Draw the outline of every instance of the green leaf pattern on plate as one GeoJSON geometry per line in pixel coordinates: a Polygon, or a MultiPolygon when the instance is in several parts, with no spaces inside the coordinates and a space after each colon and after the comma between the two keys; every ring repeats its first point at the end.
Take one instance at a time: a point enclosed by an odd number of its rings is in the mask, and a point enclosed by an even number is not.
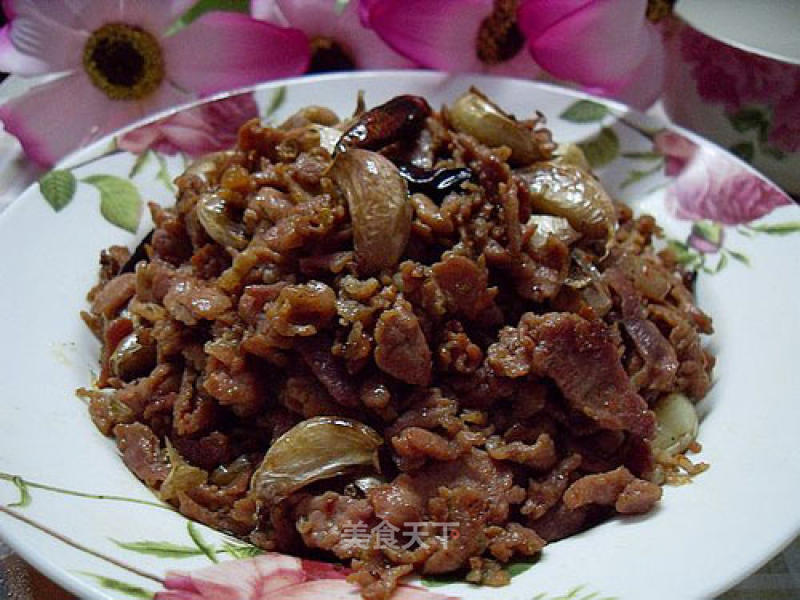
{"type": "Polygon", "coordinates": [[[590,165],[594,169],[599,168],[608,164],[618,157],[620,149],[620,144],[619,139],[615,131],[610,127],[603,127],[596,135],[584,141],[577,143],[583,151],[590,165]]]}
{"type": "Polygon", "coordinates": [[[149,161],[152,157],[154,153],[152,150],[149,149],[144,152],[138,155],[134,163],[129,172],[128,177],[132,179],[133,178],[140,173],[140,172],[149,161]]]}
{"type": "Polygon", "coordinates": [[[727,266],[728,262],[728,254],[725,252],[721,252],[720,257],[715,267],[709,271],[705,271],[712,273],[717,273],[727,266]]]}
{"type": "Polygon", "coordinates": [[[540,593],[530,599],[532,600],[618,600],[617,597],[609,596],[602,596],[597,592],[587,592],[585,586],[581,585],[573,588],[564,594],[556,596],[552,596],[545,593],[540,593]]]}
{"type": "Polygon", "coordinates": [[[629,172],[625,180],[620,184],[620,188],[623,189],[661,171],[662,167],[662,163],[659,163],[650,168],[642,170],[634,169],[629,172]]]}
{"type": "Polygon", "coordinates": [[[187,529],[195,545],[191,546],[165,541],[158,541],[148,540],[132,542],[123,542],[112,539],[111,541],[119,547],[123,549],[141,554],[163,558],[178,559],[197,557],[204,555],[209,558],[213,555],[226,553],[235,559],[251,558],[264,553],[260,548],[234,539],[224,540],[221,547],[215,549],[203,540],[193,523],[187,522],[187,529]],[[199,537],[202,548],[196,543],[199,537]]]}
{"type": "Polygon", "coordinates": [[[800,232],[800,221],[792,221],[778,224],[752,225],[753,224],[747,226],[748,229],[755,232],[766,233],[772,235],[786,235],[800,232]]]}
{"type": "Polygon", "coordinates": [[[270,102],[265,111],[265,118],[269,118],[275,114],[285,102],[287,94],[286,86],[281,86],[274,91],[270,102]]]}
{"type": "Polygon", "coordinates": [[[55,211],[59,211],[69,204],[73,199],[77,186],[77,181],[73,174],[68,170],[54,169],[45,174],[39,181],[39,187],[41,192],[45,199],[55,211]]]}
{"type": "Polygon", "coordinates": [[[208,557],[211,561],[215,563],[219,562],[216,556],[216,553],[213,547],[208,544],[203,538],[194,522],[187,520],[187,530],[192,540],[200,551],[208,557]]]}
{"type": "Polygon", "coordinates": [[[172,195],[177,189],[173,182],[173,178],[170,174],[167,165],[166,159],[162,154],[149,150],[147,150],[155,155],[158,163],[158,170],[155,178],[160,181],[166,188],[172,195]]]}
{"type": "Polygon", "coordinates": [[[722,244],[723,236],[723,230],[721,225],[712,221],[705,220],[695,221],[692,227],[691,234],[699,237],[713,245],[718,247],[722,244]]]}
{"type": "Polygon", "coordinates": [[[108,590],[122,593],[132,598],[151,599],[154,597],[154,593],[138,586],[127,583],[114,578],[108,577],[86,572],[83,572],[83,574],[93,579],[102,587],[108,590]]]}
{"type": "Polygon", "coordinates": [[[731,114],[728,118],[733,128],[738,132],[757,131],[760,139],[765,140],[769,129],[769,116],[766,111],[756,107],[744,107],[735,113],[731,114]]]}
{"type": "Polygon", "coordinates": [[[671,239],[667,241],[667,247],[671,250],[675,257],[677,262],[690,270],[696,270],[703,266],[704,262],[703,255],[691,248],[685,243],[678,240],[671,239]]]}
{"type": "Polygon", "coordinates": [[[256,546],[239,542],[225,541],[223,544],[222,551],[227,552],[233,559],[242,559],[256,557],[264,552],[256,546]]]}
{"type": "Polygon", "coordinates": [[[512,578],[525,572],[532,568],[536,564],[537,560],[527,562],[523,561],[510,564],[506,568],[507,571],[512,578]]]}
{"type": "Polygon", "coordinates": [[[184,558],[200,556],[205,553],[194,546],[186,546],[164,541],[153,541],[123,542],[112,539],[111,541],[119,547],[128,550],[142,554],[154,556],[162,558],[184,558]]]}
{"type": "Polygon", "coordinates": [[[16,502],[10,504],[7,506],[22,508],[27,507],[31,502],[31,496],[26,481],[16,475],[11,481],[18,489],[20,493],[20,499],[16,502]]]}
{"type": "Polygon", "coordinates": [[[740,252],[728,249],[727,252],[731,257],[740,262],[750,267],[750,262],[748,257],[744,254],[740,252]]]}
{"type": "Polygon", "coordinates": [[[97,500],[116,501],[145,505],[168,510],[173,510],[171,506],[165,503],[138,499],[114,495],[110,495],[92,494],[80,491],[72,490],[45,484],[29,480],[16,475],[0,472],[0,480],[8,481],[13,483],[18,487],[23,486],[28,492],[32,488],[72,496],[97,500]]]}
{"type": "Polygon", "coordinates": [[[572,104],[559,115],[560,119],[575,123],[591,123],[601,121],[605,116],[609,114],[609,110],[606,105],[596,102],[588,100],[579,100],[572,104]]]}
{"type": "Polygon", "coordinates": [[[100,194],[100,208],[102,216],[108,221],[132,233],[137,231],[142,212],[142,201],[137,188],[131,181],[112,175],[105,175],[99,174],[89,176],[81,180],[97,188],[100,194]]]}
{"type": "Polygon", "coordinates": [[[752,162],[757,152],[779,161],[785,159],[785,153],[769,143],[769,135],[773,127],[773,120],[772,110],[766,106],[744,106],[734,113],[728,115],[728,120],[733,130],[750,139],[745,139],[730,146],[729,150],[747,162],[752,162]]]}

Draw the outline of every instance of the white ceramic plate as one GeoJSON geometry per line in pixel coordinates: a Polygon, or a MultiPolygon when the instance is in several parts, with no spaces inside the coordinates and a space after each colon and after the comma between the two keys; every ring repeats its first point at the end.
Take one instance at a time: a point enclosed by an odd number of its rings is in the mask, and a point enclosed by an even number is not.
{"type": "MultiPolygon", "coordinates": [[[[686,261],[701,267],[698,288],[700,305],[713,315],[716,332],[711,342],[718,359],[715,386],[703,406],[702,458],[712,467],[687,486],[666,489],[661,507],[645,517],[616,520],[547,547],[538,563],[500,590],[458,584],[433,590],[462,598],[525,600],[560,597],[578,588],[573,597],[641,599],[699,598],[717,594],[760,566],[800,532],[800,445],[796,442],[800,410],[796,388],[800,254],[800,210],[774,186],[714,146],[619,106],[539,83],[473,76],[452,77],[425,72],[335,74],[261,86],[253,92],[263,114],[277,103],[274,120],[308,104],[324,104],[347,116],[360,88],[371,106],[399,93],[421,94],[435,106],[453,99],[474,83],[505,108],[521,116],[543,111],[557,140],[581,141],[610,192],[640,211],[654,214],[686,261]]],[[[47,184],[31,186],[0,219],[0,316],[2,377],[0,381],[0,504],[23,503],[12,511],[31,522],[0,513],[0,535],[36,567],[73,592],[87,598],[145,597],[161,588],[157,581],[169,570],[194,570],[211,564],[207,554],[222,560],[249,554],[248,547],[225,545],[226,537],[166,509],[123,465],[113,444],[96,430],[74,390],[90,383],[98,359],[98,344],[78,317],[87,291],[96,278],[98,251],[112,244],[134,245],[151,227],[136,198],[170,204],[173,196],[166,180],[183,169],[182,157],[150,153],[147,158],[109,149],[109,139],[71,157],[47,184]],[[101,200],[101,191],[130,178],[136,187],[101,200]],[[76,180],[76,193],[69,195],[69,171],[76,180]],[[133,235],[112,221],[137,231],[133,235]]]]}

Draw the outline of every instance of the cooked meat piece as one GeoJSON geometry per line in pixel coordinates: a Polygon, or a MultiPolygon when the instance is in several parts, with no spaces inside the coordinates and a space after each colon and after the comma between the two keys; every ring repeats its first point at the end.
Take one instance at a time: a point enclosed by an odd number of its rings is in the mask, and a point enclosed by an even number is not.
{"type": "Polygon", "coordinates": [[[136,276],[131,273],[125,273],[110,280],[92,295],[92,312],[110,319],[117,314],[128,302],[134,295],[136,288],[136,276]]]}
{"type": "Polygon", "coordinates": [[[133,472],[149,486],[154,487],[164,481],[169,473],[170,467],[161,448],[161,443],[150,428],[140,423],[118,424],[113,431],[115,437],[124,462],[133,472]]]}
{"type": "Polygon", "coordinates": [[[347,372],[341,360],[332,355],[330,348],[330,340],[323,336],[314,336],[316,337],[301,340],[295,344],[302,358],[313,373],[322,384],[333,399],[343,406],[348,407],[357,407],[359,402],[359,389],[347,372]]]}
{"type": "Polygon", "coordinates": [[[614,344],[606,327],[599,322],[589,321],[571,313],[551,313],[540,317],[529,313],[522,318],[521,324],[532,343],[533,350],[531,359],[534,370],[553,379],[561,390],[568,402],[604,427],[617,430],[628,430],[644,438],[652,437],[655,429],[655,416],[648,408],[646,403],[632,388],[627,375],[622,367],[614,344]]]}
{"type": "Polygon", "coordinates": [[[381,370],[394,377],[409,384],[426,385],[430,382],[432,367],[432,354],[416,316],[408,307],[401,304],[399,306],[383,312],[379,318],[375,328],[375,363],[381,370]]]}
{"type": "Polygon", "coordinates": [[[532,522],[541,517],[558,503],[570,483],[570,474],[580,466],[582,458],[578,455],[574,454],[564,460],[543,479],[530,481],[527,493],[527,498],[521,509],[521,513],[528,516],[532,522]]]}
{"type": "Polygon", "coordinates": [[[594,506],[585,506],[575,509],[568,509],[563,502],[559,502],[541,517],[530,523],[530,527],[543,539],[549,542],[556,541],[575,534],[586,529],[599,520],[604,515],[594,506]]]}
{"type": "Polygon", "coordinates": [[[164,297],[164,305],[173,317],[189,326],[196,325],[200,319],[213,320],[232,307],[231,299],[222,292],[193,278],[179,276],[175,276],[170,283],[170,287],[164,297]]]}
{"type": "Polygon", "coordinates": [[[340,558],[351,558],[359,554],[359,545],[353,538],[354,527],[360,523],[365,525],[374,523],[372,507],[367,500],[357,499],[331,492],[327,492],[320,496],[312,497],[301,503],[295,510],[297,517],[297,529],[307,547],[331,551],[340,558]]]}
{"type": "Polygon", "coordinates": [[[633,341],[636,348],[644,361],[641,371],[633,376],[633,381],[641,388],[648,388],[661,391],[668,391],[672,390],[679,366],[675,350],[673,347],[661,333],[655,324],[645,319],[635,318],[622,320],[623,327],[633,341]]]}
{"type": "Polygon", "coordinates": [[[461,314],[472,320],[492,305],[496,290],[488,287],[488,274],[487,270],[468,258],[463,256],[453,255],[433,265],[432,270],[434,280],[443,293],[449,310],[456,314],[461,314]]]}
{"type": "Polygon", "coordinates": [[[519,441],[507,443],[500,443],[496,445],[487,443],[489,454],[494,460],[506,460],[524,465],[536,471],[546,471],[552,468],[558,460],[555,444],[551,436],[546,433],[541,433],[533,445],[529,445],[519,441]]]}
{"type": "Polygon", "coordinates": [[[661,489],[657,484],[641,479],[635,479],[627,484],[616,500],[615,505],[617,512],[624,514],[639,514],[649,512],[656,503],[661,499],[662,493],[661,489]]]}
{"type": "Polygon", "coordinates": [[[624,466],[609,472],[584,476],[569,486],[563,496],[564,505],[569,509],[573,510],[589,504],[597,504],[607,506],[614,505],[622,492],[635,478],[624,466]]]}

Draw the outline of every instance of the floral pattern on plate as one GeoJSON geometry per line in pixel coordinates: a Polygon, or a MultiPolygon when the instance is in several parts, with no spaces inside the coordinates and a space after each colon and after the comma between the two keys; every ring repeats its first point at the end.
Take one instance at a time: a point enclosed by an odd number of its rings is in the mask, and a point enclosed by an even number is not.
{"type": "Polygon", "coordinates": [[[685,135],[669,128],[650,130],[613,111],[605,105],[581,99],[561,113],[560,118],[575,123],[598,123],[611,114],[617,119],[611,127],[603,127],[598,134],[580,144],[593,167],[602,167],[620,157],[655,164],[645,169],[631,169],[619,187],[624,189],[636,183],[662,175],[668,178],[664,185],[665,206],[674,217],[692,223],[691,232],[685,240],[668,240],[681,263],[693,270],[701,269],[708,273],[718,272],[727,265],[729,257],[742,263],[750,264],[745,252],[724,247],[726,228],[737,226],[740,233],[746,236],[762,233],[781,235],[800,232],[800,221],[763,225],[754,222],[780,207],[791,205],[792,201],[788,195],[733,157],[712,144],[698,144],[685,135]],[[614,128],[627,127],[652,143],[650,152],[624,152],[614,128]],[[706,266],[706,255],[720,254],[714,267],[706,266]]]}
{"type": "MultiPolygon", "coordinates": [[[[114,243],[134,244],[148,231],[144,200],[172,202],[171,179],[184,169],[192,149],[167,146],[168,136],[157,126],[149,126],[147,143],[130,152],[106,142],[78,154],[46,176],[3,217],[0,248],[10,257],[30,228],[37,227],[39,252],[23,253],[6,275],[10,289],[39,290],[25,283],[25,273],[49,272],[60,301],[45,298],[47,310],[37,311],[40,327],[29,327],[30,306],[39,296],[0,299],[5,316],[4,336],[16,342],[3,356],[9,367],[3,382],[6,401],[0,405],[0,416],[7,425],[0,447],[3,470],[24,475],[0,475],[0,529],[9,542],[30,557],[42,557],[36,566],[77,593],[97,600],[126,597],[200,600],[204,581],[215,578],[225,590],[242,583],[241,573],[258,571],[265,555],[253,547],[191,522],[157,501],[123,466],[109,442],[93,430],[83,405],[71,398],[71,390],[88,382],[87,372],[96,364],[96,347],[77,319],[99,249],[114,243]],[[112,209],[103,210],[103,187],[109,204],[123,197],[106,178],[130,183],[139,199],[138,220],[111,219],[112,209]],[[58,354],[42,352],[42,347],[60,341],[74,345],[58,354]],[[49,459],[80,452],[81,461],[49,459]],[[37,346],[24,345],[41,330],[47,339],[33,338],[37,346]]],[[[441,103],[474,83],[511,104],[517,113],[539,107],[550,117],[557,139],[578,141],[614,195],[656,215],[670,237],[687,251],[687,265],[702,268],[704,256],[733,256],[729,244],[746,244],[753,268],[730,269],[721,276],[701,279],[712,300],[732,297],[745,276],[767,286],[789,268],[800,216],[787,197],[733,158],[695,138],[665,129],[666,125],[625,111],[620,105],[599,102],[552,87],[478,77],[461,80],[432,73],[408,73],[401,82],[396,76],[360,74],[289,83],[285,91],[273,84],[256,89],[254,97],[262,117],[276,104],[275,120],[286,117],[292,109],[315,102],[329,104],[345,116],[352,109],[355,90],[365,87],[372,103],[402,90],[426,94],[441,103]],[[708,167],[694,172],[693,161],[725,160],[726,168],[708,167]],[[703,172],[725,177],[716,183],[702,183],[703,172]],[[710,193],[732,194],[736,204],[710,193]],[[735,196],[742,188],[758,194],[735,196]]],[[[510,600],[541,598],[598,598],[595,588],[619,598],[644,597],[639,583],[603,567],[610,555],[634,565],[646,559],[648,572],[667,570],[673,598],[711,595],[757,564],[737,554],[697,581],[672,576],[687,543],[705,545],[705,538],[691,538],[696,528],[685,518],[701,508],[706,488],[716,490],[710,476],[701,485],[675,491],[658,516],[630,528],[614,522],[553,546],[545,561],[512,567],[517,574],[502,594],[510,600]],[[685,536],[671,561],[653,561],[651,556],[667,556],[677,534],[685,536]]],[[[795,480],[793,464],[786,464],[787,476],[771,482],[779,491],[763,501],[769,505],[755,526],[767,541],[754,540],[760,559],[779,548],[782,537],[792,534],[796,503],[787,487],[795,480]]],[[[422,580],[439,597],[482,599],[497,597],[497,591],[443,579],[422,580]]],[[[732,462],[738,467],[754,450],[736,444],[721,447],[718,439],[707,447],[717,455],[709,474],[721,473],[732,462]]],[[[769,377],[770,397],[784,413],[791,409],[783,379],[769,377]]],[[[292,586],[332,584],[322,595],[344,592],[341,570],[334,576],[293,582],[292,586]]],[[[770,429],[770,443],[788,448],[796,433],[777,425],[793,421],[784,417],[770,429]]],[[[722,531],[718,515],[750,501],[740,493],[729,496],[724,508],[703,516],[722,531]]],[[[765,330],[777,329],[767,310],[779,297],[758,298],[765,330]]],[[[770,360],[764,369],[780,366],[786,353],[765,347],[770,360]]],[[[732,367],[719,383],[746,386],[732,367]]],[[[736,310],[752,308],[753,299],[737,295],[736,310]]],[[[746,489],[764,480],[760,471],[753,470],[746,489]]],[[[741,327],[729,328],[722,319],[723,335],[740,334],[741,327]]],[[[738,518],[736,530],[752,528],[749,520],[738,518]]],[[[759,445],[759,461],[771,450],[759,445]]],[[[652,593],[650,574],[641,584],[652,593]]],[[[731,346],[722,367],[732,364],[731,346]]],[[[721,410],[738,399],[728,397],[721,410]]]]}

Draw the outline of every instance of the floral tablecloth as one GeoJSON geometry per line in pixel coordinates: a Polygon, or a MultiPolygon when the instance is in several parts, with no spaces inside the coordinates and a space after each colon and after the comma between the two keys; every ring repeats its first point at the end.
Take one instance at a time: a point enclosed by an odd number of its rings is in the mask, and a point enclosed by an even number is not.
{"type": "MultiPolygon", "coordinates": [[[[770,561],[759,571],[720,597],[720,600],[787,600],[800,598],[800,537],[782,553],[770,561]]],[[[0,540],[0,600],[65,600],[73,597],[30,567],[0,540]]],[[[4,211],[30,183],[36,180],[41,172],[23,157],[17,140],[0,130],[0,212],[4,211]]],[[[0,102],[24,89],[29,84],[12,76],[0,85],[0,102]]],[[[650,112],[661,113],[661,106],[657,104],[650,112]]]]}

